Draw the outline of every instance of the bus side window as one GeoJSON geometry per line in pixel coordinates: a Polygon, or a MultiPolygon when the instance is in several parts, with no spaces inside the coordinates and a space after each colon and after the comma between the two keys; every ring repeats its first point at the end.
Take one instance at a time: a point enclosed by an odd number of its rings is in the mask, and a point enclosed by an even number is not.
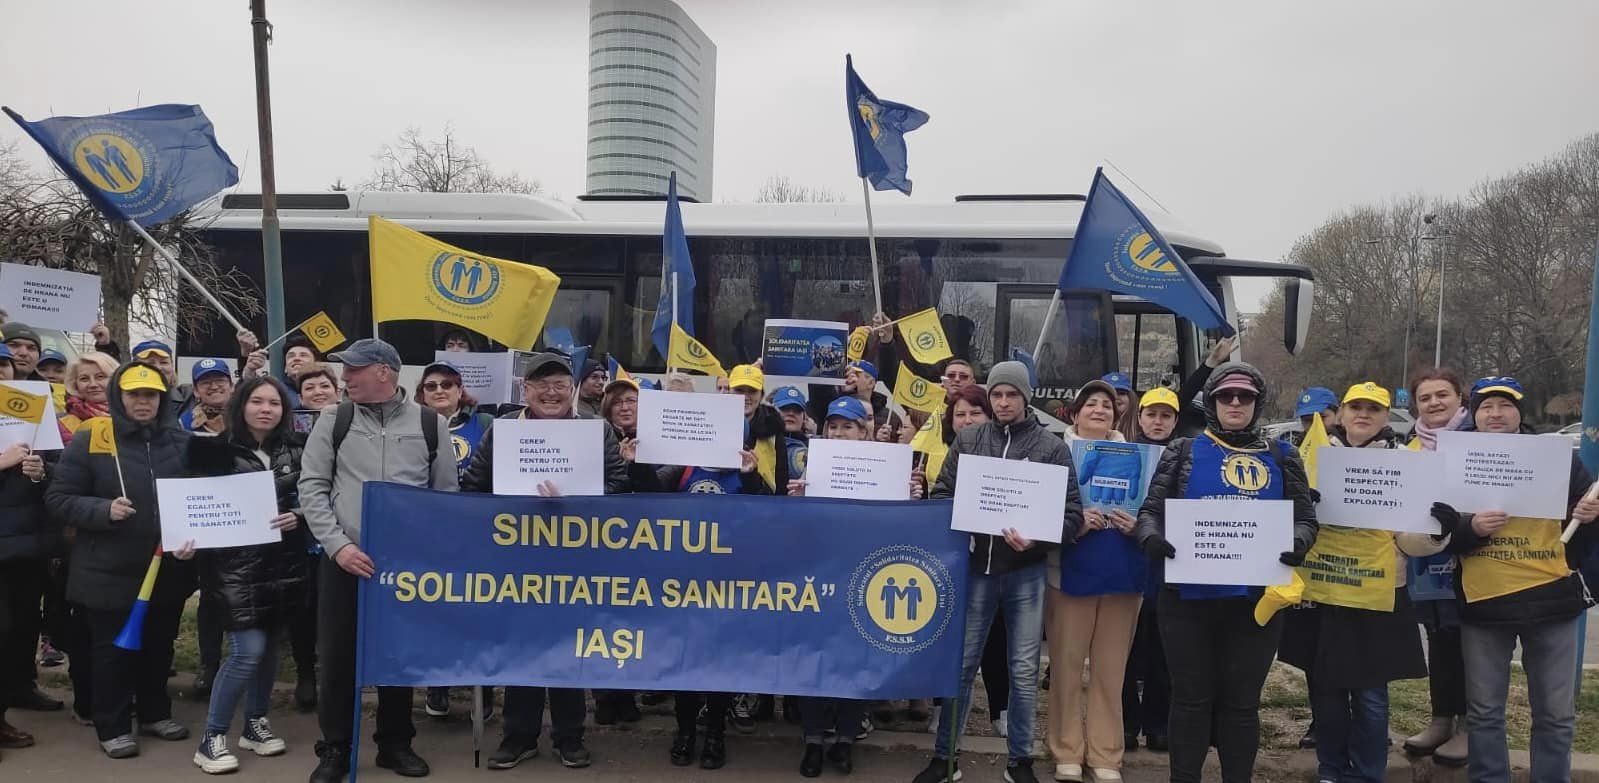
{"type": "Polygon", "coordinates": [[[1118,369],[1131,377],[1137,390],[1145,390],[1158,385],[1178,385],[1182,379],[1177,376],[1179,361],[1179,345],[1175,315],[1168,313],[1117,313],[1116,324],[1119,363],[1118,369]]]}

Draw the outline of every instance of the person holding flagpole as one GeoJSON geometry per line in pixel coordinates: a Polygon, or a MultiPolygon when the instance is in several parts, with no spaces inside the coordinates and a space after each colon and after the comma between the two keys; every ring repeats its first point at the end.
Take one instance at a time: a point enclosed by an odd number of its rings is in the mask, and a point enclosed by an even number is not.
{"type": "Polygon", "coordinates": [[[167,402],[169,384],[163,374],[149,364],[135,362],[120,367],[111,380],[110,419],[90,419],[92,427],[68,444],[46,493],[46,504],[60,523],[75,528],[66,600],[83,608],[88,627],[93,683],[93,720],[103,753],[118,760],[140,754],[133,721],[133,703],[138,703],[138,733],[174,742],[188,738],[189,730],[173,719],[166,685],[183,604],[194,585],[193,565],[164,556],[149,594],[142,628],[125,629],[136,634],[130,649],[117,645],[151,571],[152,553],[160,554],[160,527],[155,496],[156,479],[188,476],[188,434],[177,426],[175,413],[167,402]]]}
{"type": "MultiPolygon", "coordinates": [[[[38,648],[41,630],[40,605],[50,585],[49,558],[59,556],[62,542],[59,528],[48,519],[44,501],[46,466],[44,456],[20,441],[0,451],[0,748],[19,748],[33,744],[33,736],[5,721],[7,707],[35,710],[59,710],[64,705],[36,688],[35,652],[38,648]]],[[[0,380],[10,380],[13,369],[9,350],[0,343],[0,380]]]]}

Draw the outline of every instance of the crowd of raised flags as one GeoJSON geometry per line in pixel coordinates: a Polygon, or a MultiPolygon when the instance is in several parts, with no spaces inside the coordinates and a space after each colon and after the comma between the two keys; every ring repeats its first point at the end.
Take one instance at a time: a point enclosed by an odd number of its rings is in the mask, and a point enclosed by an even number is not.
{"type": "MultiPolygon", "coordinates": [[[[1471,763],[1473,780],[1508,779],[1504,708],[1513,646],[1523,644],[1533,710],[1533,779],[1568,780],[1574,713],[1570,676],[1577,618],[1593,603],[1574,568],[1592,554],[1586,527],[1568,546],[1540,521],[1434,506],[1441,534],[1411,539],[1383,531],[1346,532],[1316,524],[1317,455],[1329,447],[1406,448],[1405,440],[1370,422],[1392,406],[1386,388],[1359,383],[1340,399],[1318,388],[1304,393],[1304,441],[1294,450],[1264,436],[1259,417],[1272,389],[1256,369],[1215,355],[1180,394],[1156,387],[1134,404],[1136,389],[1119,373],[1085,385],[1073,402],[1068,440],[1135,441],[1165,448],[1146,503],[1134,514],[1083,509],[1072,478],[1060,552],[1015,535],[973,537],[968,619],[983,628],[1002,615],[996,676],[1010,678],[1006,781],[1031,782],[1032,711],[1045,625],[1052,660],[1069,675],[1054,682],[1048,737],[1057,781],[1119,781],[1123,755],[1140,743],[1171,753],[1171,780],[1197,781],[1209,747],[1216,747],[1225,780],[1250,780],[1259,743],[1260,691],[1277,652],[1309,675],[1320,780],[1382,780],[1387,752],[1387,682],[1426,673],[1417,630],[1419,617],[1430,637],[1435,721],[1405,747],[1447,763],[1471,763]],[[1462,589],[1414,600],[1403,585],[1374,603],[1304,582],[1262,590],[1224,585],[1164,585],[1158,571],[1175,550],[1165,537],[1165,500],[1226,496],[1294,500],[1294,543],[1280,561],[1296,568],[1332,548],[1357,562],[1427,563],[1414,583],[1458,579],[1462,589]],[[1096,589],[1060,575],[1152,564],[1151,574],[1132,588],[1096,589]],[[1264,485],[1244,491],[1223,477],[1230,459],[1261,465],[1264,485]],[[1532,570],[1519,564],[1530,540],[1557,555],[1532,570]],[[1205,424],[1175,431],[1199,387],[1205,424]],[[1077,689],[1084,656],[1091,661],[1086,716],[1077,689]]],[[[1070,451],[1029,412],[1041,352],[1070,349],[1041,340],[991,368],[984,388],[966,358],[953,356],[934,308],[856,326],[849,336],[845,385],[824,398],[792,388],[766,390],[759,366],[725,367],[694,333],[695,276],[673,178],[665,201],[661,292],[650,334],[667,368],[667,390],[690,390],[681,373],[714,376],[750,400],[748,487],[803,495],[804,443],[818,431],[909,443],[917,457],[913,496],[950,497],[962,454],[1071,464],[1070,451]],[[904,346],[897,366],[876,366],[872,350],[891,341],[904,346]],[[943,375],[922,378],[904,356],[943,375]]],[[[198,106],[158,106],[96,117],[56,117],[32,123],[6,110],[105,216],[140,230],[176,216],[238,180],[198,106]]],[[[88,362],[68,368],[67,398],[109,409],[67,433],[66,455],[13,464],[35,513],[77,527],[87,540],[143,513],[128,498],[165,469],[153,451],[134,456],[138,480],[126,479],[118,443],[136,437],[160,446],[171,423],[165,401],[178,389],[169,346],[143,345],[95,393],[77,383],[88,362]],[[126,405],[162,399],[161,411],[137,416],[126,405]]],[[[453,324],[515,347],[550,341],[545,322],[561,279],[539,266],[476,255],[374,215],[369,226],[373,321],[424,320],[453,324]]],[[[167,608],[154,612],[166,554],[157,544],[128,556],[148,565],[141,579],[97,583],[138,588],[92,608],[90,639],[70,643],[74,669],[95,663],[93,703],[72,705],[113,759],[138,755],[129,716],[137,689],[138,731],[172,741],[190,736],[146,690],[155,666],[163,690],[175,624],[167,608]]],[[[1143,297],[1211,331],[1233,333],[1219,306],[1153,225],[1101,172],[1096,172],[1057,290],[1098,289],[1143,297]]],[[[309,379],[334,376],[318,359],[356,328],[318,312],[289,331],[303,335],[289,380],[245,379],[226,406],[224,439],[255,445],[244,454],[261,468],[299,476],[299,446],[281,440],[309,379]],[[257,391],[280,398],[274,423],[256,428],[244,416],[257,391]]],[[[640,379],[586,345],[535,355],[527,372],[528,406],[512,416],[585,404],[609,422],[608,445],[625,455],[633,442],[640,379]],[[603,395],[581,391],[598,372],[603,395]]],[[[875,96],[846,60],[846,95],[877,286],[870,190],[911,191],[904,136],[929,121],[925,112],[875,96]]],[[[1469,388],[1441,367],[1412,382],[1422,417],[1412,448],[1429,449],[1446,429],[1518,432],[1524,392],[1512,378],[1487,378],[1469,388]]],[[[429,441],[423,473],[436,455],[432,421],[465,443],[443,457],[470,484],[492,423],[462,395],[459,369],[441,361],[427,367],[415,398],[426,402],[414,446],[429,441]]],[[[711,693],[680,714],[671,762],[717,769],[727,760],[721,725],[750,718],[733,702],[711,693]],[[713,712],[704,746],[694,745],[695,709],[713,712]]],[[[399,356],[382,341],[363,338],[339,355],[352,401],[395,382],[399,356]]],[[[306,551],[327,579],[372,573],[358,546],[326,518],[309,520],[317,536],[306,551]]],[[[932,783],[959,778],[954,738],[965,725],[967,698],[939,710],[937,755],[914,781],[932,783]]],[[[826,756],[808,724],[801,774],[816,777],[826,762],[847,773],[856,713],[831,703],[839,743],[826,756]]],[[[379,764],[407,775],[427,774],[407,739],[380,735],[401,723],[386,700],[379,708],[379,764]]],[[[217,697],[194,762],[208,773],[237,769],[225,736],[234,702],[216,732],[217,697]]],[[[509,727],[528,705],[506,694],[507,738],[489,765],[509,769],[535,752],[541,690],[530,740],[509,727]]],[[[579,691],[575,727],[570,693],[556,718],[558,758],[568,766],[587,766],[579,691]]],[[[43,426],[50,398],[0,385],[0,415],[43,426]]],[[[247,700],[243,745],[264,756],[284,752],[261,707],[247,700]]],[[[350,762],[349,736],[320,742],[317,781],[337,781],[350,762]]],[[[740,492],[741,475],[689,467],[656,492],[710,484],[740,492]]],[[[1569,509],[1575,524],[1599,514],[1586,472],[1573,464],[1569,509]]],[[[320,470],[327,471],[352,423],[318,424],[320,470]]],[[[966,634],[963,694],[992,642],[987,631],[966,634]]],[[[354,686],[347,672],[296,692],[301,705],[354,686]]],[[[611,719],[637,719],[632,695],[607,695],[611,719]]],[[[21,707],[59,709],[62,704],[33,690],[31,666],[21,707]]],[[[32,744],[31,735],[0,721],[0,748],[32,744]]],[[[257,341],[241,327],[241,348],[254,353],[257,341]]],[[[657,481],[645,470],[629,481],[657,481]]]]}

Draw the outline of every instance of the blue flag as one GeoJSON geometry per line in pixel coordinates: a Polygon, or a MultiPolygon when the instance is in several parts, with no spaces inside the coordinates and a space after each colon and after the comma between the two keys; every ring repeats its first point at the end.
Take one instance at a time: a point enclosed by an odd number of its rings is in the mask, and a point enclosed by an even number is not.
{"type": "Polygon", "coordinates": [[[583,366],[590,358],[592,351],[592,346],[580,346],[575,348],[570,352],[569,357],[573,377],[576,385],[580,386],[584,378],[583,371],[583,366]]]}
{"type": "Polygon", "coordinates": [[[199,106],[164,104],[99,116],[83,117],[53,117],[31,123],[6,106],[2,110],[22,127],[107,218],[119,222],[132,220],[145,228],[169,219],[238,182],[238,170],[217,142],[212,125],[199,106]]]}
{"type": "Polygon", "coordinates": [[[543,336],[547,348],[566,354],[570,357],[576,349],[576,339],[570,329],[566,327],[546,327],[543,336]]]}
{"type": "Polygon", "coordinates": [[[670,177],[663,233],[663,259],[660,295],[652,328],[652,341],[663,359],[669,358],[670,328],[673,320],[672,291],[674,284],[672,273],[676,272],[677,306],[677,323],[690,337],[694,336],[693,291],[696,283],[677,196],[675,171],[670,177]]]}
{"type": "Polygon", "coordinates": [[[1215,299],[1140,210],[1105,177],[1098,169],[1079,221],[1072,246],[1059,281],[1059,289],[1098,289],[1140,297],[1168,309],[1204,329],[1218,329],[1228,336],[1235,333],[1215,299]]]}
{"type": "Polygon", "coordinates": [[[1035,359],[1031,353],[1021,348],[1012,346],[1010,349],[1010,358],[1014,361],[1022,363],[1025,367],[1028,373],[1029,379],[1029,383],[1036,388],[1039,384],[1039,378],[1035,359]]]}
{"type": "Polygon", "coordinates": [[[868,179],[875,190],[895,189],[907,195],[911,194],[912,184],[907,177],[907,151],[904,134],[916,130],[928,121],[929,114],[904,104],[881,100],[866,86],[853,68],[851,56],[846,55],[846,85],[847,107],[854,140],[858,176],[868,179]]]}

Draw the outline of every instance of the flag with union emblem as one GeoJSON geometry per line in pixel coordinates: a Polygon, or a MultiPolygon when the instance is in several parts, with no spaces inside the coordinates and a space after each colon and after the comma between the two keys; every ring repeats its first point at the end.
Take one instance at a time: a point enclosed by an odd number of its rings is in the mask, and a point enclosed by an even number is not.
{"type": "Polygon", "coordinates": [[[945,398],[944,390],[942,386],[922,378],[914,373],[903,361],[899,367],[894,388],[893,399],[902,405],[929,413],[936,413],[943,406],[945,398]]]}
{"type": "Polygon", "coordinates": [[[49,398],[45,395],[33,395],[0,383],[0,414],[35,424],[41,423],[49,398]]]}
{"type": "Polygon", "coordinates": [[[870,327],[864,326],[854,328],[849,336],[847,346],[847,362],[854,362],[863,359],[868,343],[870,327]]]}
{"type": "Polygon", "coordinates": [[[728,374],[718,359],[701,343],[689,334],[678,324],[672,324],[668,363],[672,368],[692,370],[708,375],[725,378],[728,374]]]}
{"type": "Polygon", "coordinates": [[[898,320],[897,325],[909,351],[916,360],[925,365],[932,365],[952,357],[948,340],[942,328],[939,315],[935,309],[929,308],[898,320]]]}
{"type": "Polygon", "coordinates": [[[948,444],[944,441],[942,421],[943,416],[941,411],[929,416],[912,440],[911,445],[914,453],[925,454],[924,475],[930,485],[936,481],[948,452],[948,444]]]}
{"type": "Polygon", "coordinates": [[[93,204],[111,220],[130,221],[146,227],[168,220],[238,182],[237,168],[216,141],[213,126],[198,105],[163,104],[98,116],[77,117],[63,116],[29,122],[8,107],[0,107],[32,137],[93,204]]]}
{"type": "Polygon", "coordinates": [[[89,434],[88,450],[89,454],[118,456],[112,419],[107,416],[93,417],[86,422],[89,434]]]}
{"type": "Polygon", "coordinates": [[[1069,255],[1064,264],[1058,286],[1062,290],[1095,289],[1137,296],[1161,306],[1205,329],[1218,329],[1229,336],[1235,333],[1217,302],[1143,213],[1104,176],[1102,169],[1097,171],[1078,223],[1069,255]]]}
{"type": "Polygon", "coordinates": [[[1321,415],[1313,415],[1311,424],[1299,446],[1299,453],[1312,489],[1318,488],[1319,450],[1324,447],[1331,447],[1331,442],[1321,415]]]}
{"type": "Polygon", "coordinates": [[[864,83],[853,68],[852,58],[846,54],[846,86],[847,108],[854,141],[858,176],[867,179],[875,190],[895,189],[907,195],[911,194],[912,184],[907,175],[908,168],[907,151],[904,135],[921,127],[930,119],[927,113],[905,104],[879,99],[864,83]]]}
{"type": "Polygon", "coordinates": [[[539,340],[561,278],[542,267],[494,258],[466,251],[376,216],[369,217],[369,231],[372,307],[374,321],[425,320],[449,323],[471,329],[515,349],[528,350],[539,340]]]}
{"type": "Polygon", "coordinates": [[[320,311],[301,324],[300,329],[315,346],[319,352],[326,353],[346,340],[345,336],[325,311],[320,311]]]}

